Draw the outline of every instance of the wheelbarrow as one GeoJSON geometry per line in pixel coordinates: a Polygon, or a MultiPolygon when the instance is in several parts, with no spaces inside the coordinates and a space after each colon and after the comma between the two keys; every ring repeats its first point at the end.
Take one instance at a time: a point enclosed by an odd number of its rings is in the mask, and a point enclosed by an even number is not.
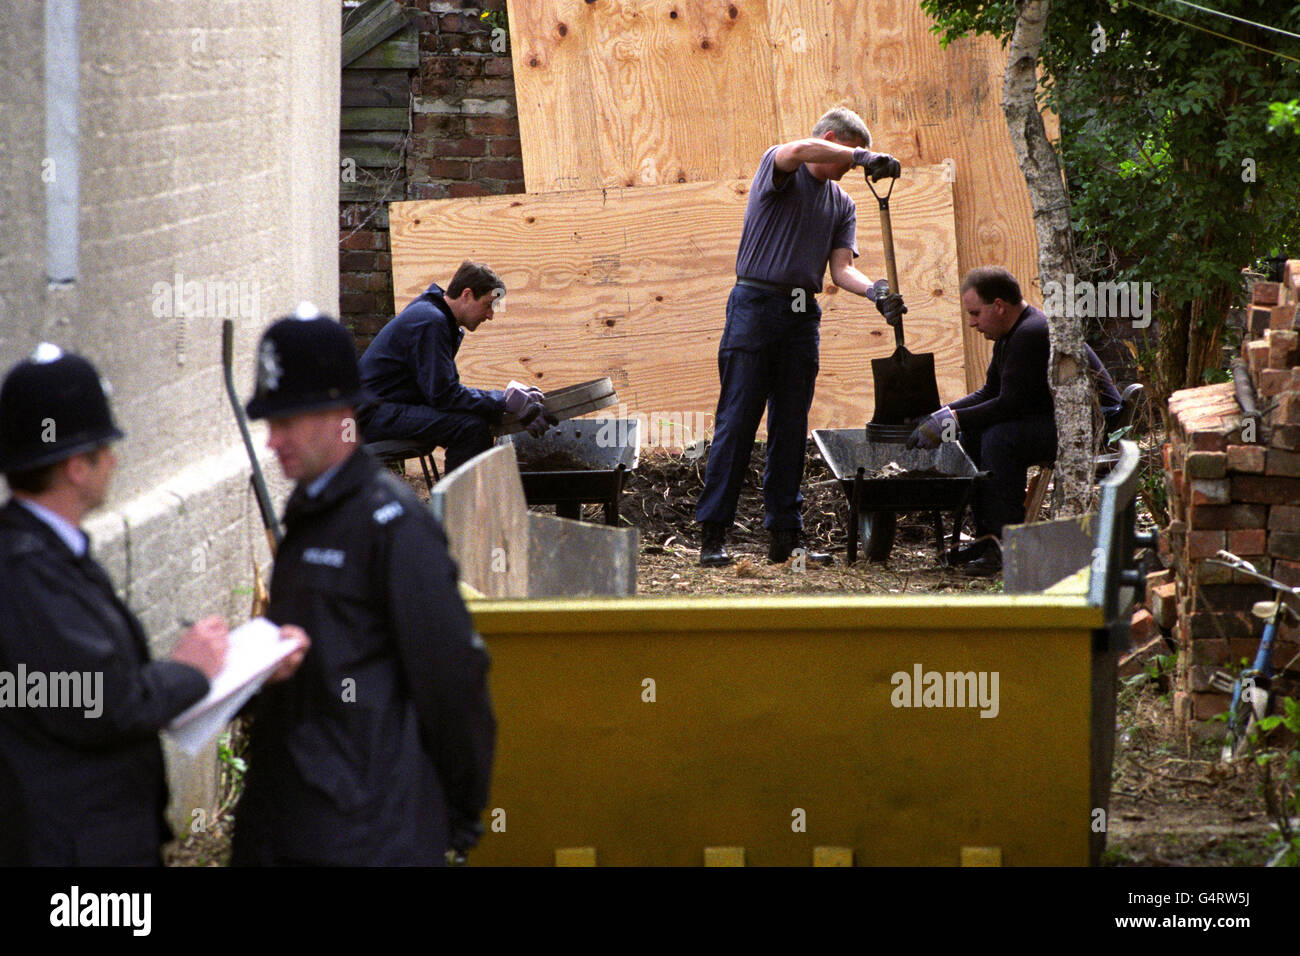
{"type": "Polygon", "coordinates": [[[953,513],[953,545],[958,544],[962,517],[976,483],[987,475],[977,469],[958,441],[942,442],[937,449],[910,449],[895,441],[872,441],[861,428],[853,429],[815,429],[811,437],[850,503],[847,555],[849,563],[856,561],[859,545],[869,561],[886,561],[894,543],[897,512],[931,511],[934,518],[936,552],[943,554],[943,512],[953,513]],[[892,461],[907,470],[894,477],[872,477],[892,461]]]}
{"type": "Polygon", "coordinates": [[[629,471],[635,469],[639,461],[640,428],[638,419],[586,418],[565,421],[553,427],[540,437],[534,437],[524,432],[498,437],[497,445],[514,444],[526,500],[529,505],[555,505],[557,517],[580,519],[582,503],[603,504],[606,525],[618,525],[619,501],[629,471]]]}

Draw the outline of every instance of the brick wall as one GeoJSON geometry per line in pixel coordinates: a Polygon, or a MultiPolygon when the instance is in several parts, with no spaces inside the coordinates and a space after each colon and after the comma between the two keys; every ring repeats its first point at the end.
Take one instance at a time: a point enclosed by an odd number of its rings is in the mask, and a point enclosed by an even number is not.
{"type": "MultiPolygon", "coordinates": [[[[436,199],[525,192],[513,75],[505,17],[505,0],[486,0],[474,5],[433,0],[407,0],[420,34],[420,66],[411,76],[412,123],[403,182],[390,199],[436,199]]],[[[394,314],[387,209],[359,203],[344,203],[340,213],[340,314],[356,335],[361,350],[394,314]]],[[[429,276],[430,281],[446,282],[451,276],[429,276]]]]}
{"type": "MultiPolygon", "coordinates": [[[[1232,382],[1178,391],[1169,400],[1171,432],[1163,452],[1172,523],[1162,536],[1161,549],[1175,576],[1172,582],[1155,577],[1148,590],[1148,605],[1158,612],[1171,606],[1176,613],[1174,632],[1180,648],[1176,713],[1201,720],[1226,709],[1226,697],[1210,688],[1210,679],[1218,669],[1235,673],[1242,659],[1254,658],[1264,623],[1250,614],[1252,603],[1271,598],[1270,590],[1220,565],[1204,563],[1221,549],[1231,551],[1285,584],[1300,585],[1300,346],[1295,304],[1300,300],[1300,260],[1288,263],[1285,283],[1257,283],[1251,313],[1251,331],[1261,336],[1245,342],[1242,350],[1255,391],[1259,423],[1243,417],[1232,382]]],[[[1273,659],[1280,669],[1300,652],[1300,628],[1284,625],[1279,632],[1273,659]]]]}

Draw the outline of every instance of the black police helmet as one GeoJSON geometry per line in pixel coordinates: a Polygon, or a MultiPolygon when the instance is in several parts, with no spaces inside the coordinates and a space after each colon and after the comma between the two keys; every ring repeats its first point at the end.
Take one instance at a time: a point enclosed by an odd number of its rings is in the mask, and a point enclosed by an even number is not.
{"type": "Polygon", "coordinates": [[[261,340],[256,361],[256,391],[245,408],[250,419],[274,418],[338,406],[357,404],[362,393],[353,335],[338,322],[322,314],[309,303],[301,303],[293,315],[280,318],[268,328],[261,340]]]}
{"type": "Polygon", "coordinates": [[[54,345],[42,343],[30,358],[21,362],[11,370],[0,387],[0,474],[25,471],[49,465],[124,437],[112,418],[106,387],[93,365],[83,357],[63,351],[54,345]]]}

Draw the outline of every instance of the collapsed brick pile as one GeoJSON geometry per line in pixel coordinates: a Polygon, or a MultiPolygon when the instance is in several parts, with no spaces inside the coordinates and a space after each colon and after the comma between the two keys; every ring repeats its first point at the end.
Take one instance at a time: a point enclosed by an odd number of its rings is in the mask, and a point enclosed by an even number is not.
{"type": "MultiPolygon", "coordinates": [[[[1215,671],[1237,672],[1242,658],[1253,659],[1264,623],[1249,613],[1253,603],[1272,597],[1267,588],[1207,560],[1223,548],[1253,563],[1259,571],[1292,586],[1300,584],[1300,322],[1296,318],[1300,296],[1300,260],[1288,261],[1283,283],[1256,283],[1250,312],[1249,333],[1243,348],[1259,416],[1243,415],[1233,382],[1178,391],[1169,399],[1169,440],[1163,450],[1171,523],[1161,536],[1161,553],[1169,570],[1148,577],[1147,604],[1154,624],[1171,630],[1180,648],[1174,708],[1179,719],[1205,719],[1226,709],[1227,698],[1210,686],[1215,671]]],[[[1275,648],[1274,661],[1281,668],[1300,653],[1300,629],[1284,625],[1275,648]]]]}

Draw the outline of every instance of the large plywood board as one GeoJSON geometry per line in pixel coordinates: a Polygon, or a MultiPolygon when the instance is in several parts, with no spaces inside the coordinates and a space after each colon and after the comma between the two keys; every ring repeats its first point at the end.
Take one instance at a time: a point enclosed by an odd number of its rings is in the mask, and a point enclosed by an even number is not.
{"type": "Polygon", "coordinates": [[[755,141],[770,141],[777,124],[764,4],[710,0],[548,0],[510,4],[511,37],[526,181],[528,192],[606,186],[632,186],[751,177],[756,166],[755,141]]]}
{"type": "MultiPolygon", "coordinates": [[[[808,135],[817,117],[832,105],[850,105],[866,118],[878,149],[894,153],[906,164],[945,164],[954,184],[959,271],[985,264],[1003,264],[1021,279],[1028,298],[1036,303],[1037,249],[1028,196],[1013,153],[1000,106],[1006,52],[990,37],[963,39],[943,50],[917,0],[693,0],[687,3],[664,0],[534,0],[510,1],[511,33],[526,182],[529,192],[607,186],[637,186],[750,177],[768,145],[808,135]]],[[[965,341],[967,389],[982,383],[992,346],[968,328],[965,341]]]]}
{"type": "MultiPolygon", "coordinates": [[[[619,416],[643,414],[649,421],[710,422],[718,396],[717,355],[750,181],[725,182],[395,203],[390,206],[395,298],[399,309],[434,281],[445,284],[464,257],[486,261],[499,272],[508,290],[501,313],[467,338],[457,358],[463,382],[480,387],[500,387],[514,377],[547,389],[608,375],[626,406],[619,416]]],[[[939,167],[913,166],[897,184],[891,204],[900,278],[911,310],[906,318],[907,344],[913,352],[935,352],[941,398],[948,401],[965,394],[952,188],[939,167]]],[[[809,427],[861,427],[873,410],[870,360],[893,353],[893,333],[867,300],[836,290],[819,296],[822,307],[820,373],[809,427]]],[[[862,180],[846,176],[842,184],[858,203],[859,266],[871,276],[885,273],[878,208],[862,180]]]]}

